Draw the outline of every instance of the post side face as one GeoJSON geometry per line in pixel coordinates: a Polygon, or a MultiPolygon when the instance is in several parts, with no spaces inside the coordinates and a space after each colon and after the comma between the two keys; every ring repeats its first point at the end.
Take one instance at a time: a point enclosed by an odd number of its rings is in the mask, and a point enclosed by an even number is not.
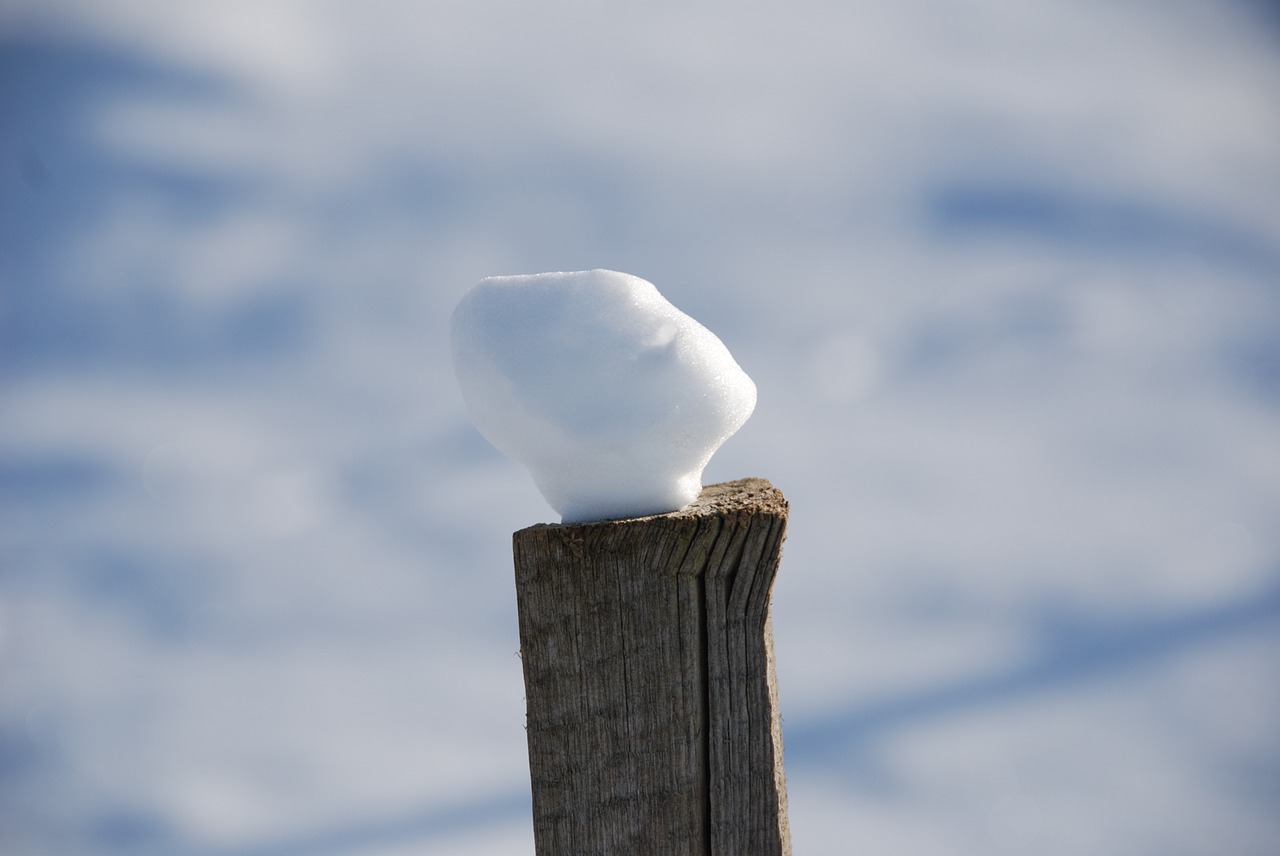
{"type": "Polygon", "coordinates": [[[701,507],[649,518],[573,526],[538,526],[516,532],[514,543],[536,840],[538,856],[623,853],[729,856],[790,853],[768,604],[786,522],[786,500],[763,479],[705,488],[701,507]]]}
{"type": "Polygon", "coordinates": [[[713,559],[706,572],[708,696],[710,712],[711,854],[747,853],[780,856],[790,853],[780,721],[773,664],[769,604],[786,523],[786,516],[738,514],[725,521],[724,556],[713,559]]]}
{"type": "MultiPolygon", "coordinates": [[[[688,618],[698,613],[698,585],[668,570],[671,557],[607,537],[579,540],[562,530],[540,530],[517,547],[518,594],[528,710],[527,726],[534,797],[535,832],[539,854],[673,853],[703,856],[706,824],[703,791],[704,720],[700,690],[703,684],[700,627],[688,618]]],[[[662,541],[678,543],[696,536],[697,520],[661,528],[662,541]]]]}

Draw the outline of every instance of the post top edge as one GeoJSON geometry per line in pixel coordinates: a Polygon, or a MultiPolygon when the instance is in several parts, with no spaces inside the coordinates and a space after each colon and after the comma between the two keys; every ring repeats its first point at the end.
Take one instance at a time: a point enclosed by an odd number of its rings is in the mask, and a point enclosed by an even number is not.
{"type": "Polygon", "coordinates": [[[666,518],[681,519],[704,517],[743,511],[754,513],[784,516],[788,513],[788,504],[783,494],[766,479],[757,477],[749,477],[704,486],[696,500],[686,507],[663,514],[576,524],[546,523],[535,524],[519,531],[542,529],[583,529],[629,525],[666,518]]]}

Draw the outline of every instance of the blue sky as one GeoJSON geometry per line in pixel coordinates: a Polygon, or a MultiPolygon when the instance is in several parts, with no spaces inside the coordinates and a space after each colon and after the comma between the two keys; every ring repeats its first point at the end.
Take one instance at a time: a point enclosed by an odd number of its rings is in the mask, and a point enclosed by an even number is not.
{"type": "Polygon", "coordinates": [[[1251,3],[911,3],[659,4],[625,10],[575,2],[176,4],[57,1],[0,8],[0,848],[7,854],[532,854],[509,533],[552,516],[523,470],[488,447],[470,425],[448,363],[448,315],[465,288],[486,275],[607,267],[640,275],[721,337],[760,388],[754,417],[712,460],[707,480],[766,476],[790,497],[793,519],[773,606],[796,852],[1115,854],[1273,853],[1280,836],[1280,685],[1280,335],[1280,61],[1275,17],[1251,3]]]}

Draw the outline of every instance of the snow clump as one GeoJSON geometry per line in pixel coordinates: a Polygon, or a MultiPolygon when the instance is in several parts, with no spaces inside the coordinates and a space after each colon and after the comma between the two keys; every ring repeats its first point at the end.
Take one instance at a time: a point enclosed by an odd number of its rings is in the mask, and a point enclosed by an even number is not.
{"type": "Polygon", "coordinates": [[[452,315],[452,343],[455,368],[466,404],[481,434],[493,445],[528,468],[542,494],[567,524],[633,517],[675,511],[693,502],[700,492],[702,472],[713,454],[749,417],[756,403],[756,386],[715,335],[667,301],[650,282],[633,275],[606,270],[486,277],[465,294],[452,315]]]}

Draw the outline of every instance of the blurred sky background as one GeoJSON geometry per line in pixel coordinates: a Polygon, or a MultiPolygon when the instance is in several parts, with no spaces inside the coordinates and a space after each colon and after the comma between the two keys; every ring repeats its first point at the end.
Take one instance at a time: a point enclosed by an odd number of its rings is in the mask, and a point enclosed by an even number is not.
{"type": "Polygon", "coordinates": [[[0,851],[7,856],[512,856],[533,854],[510,532],[553,517],[523,470],[491,449],[470,426],[449,365],[448,316],[464,289],[486,275],[606,267],[640,275],[722,338],[760,387],[756,415],[713,459],[706,480],[766,476],[792,500],[792,521],[773,608],[796,854],[1272,855],[1280,851],[1280,20],[1275,3],[1215,0],[653,2],[0,0],[0,851]]]}

